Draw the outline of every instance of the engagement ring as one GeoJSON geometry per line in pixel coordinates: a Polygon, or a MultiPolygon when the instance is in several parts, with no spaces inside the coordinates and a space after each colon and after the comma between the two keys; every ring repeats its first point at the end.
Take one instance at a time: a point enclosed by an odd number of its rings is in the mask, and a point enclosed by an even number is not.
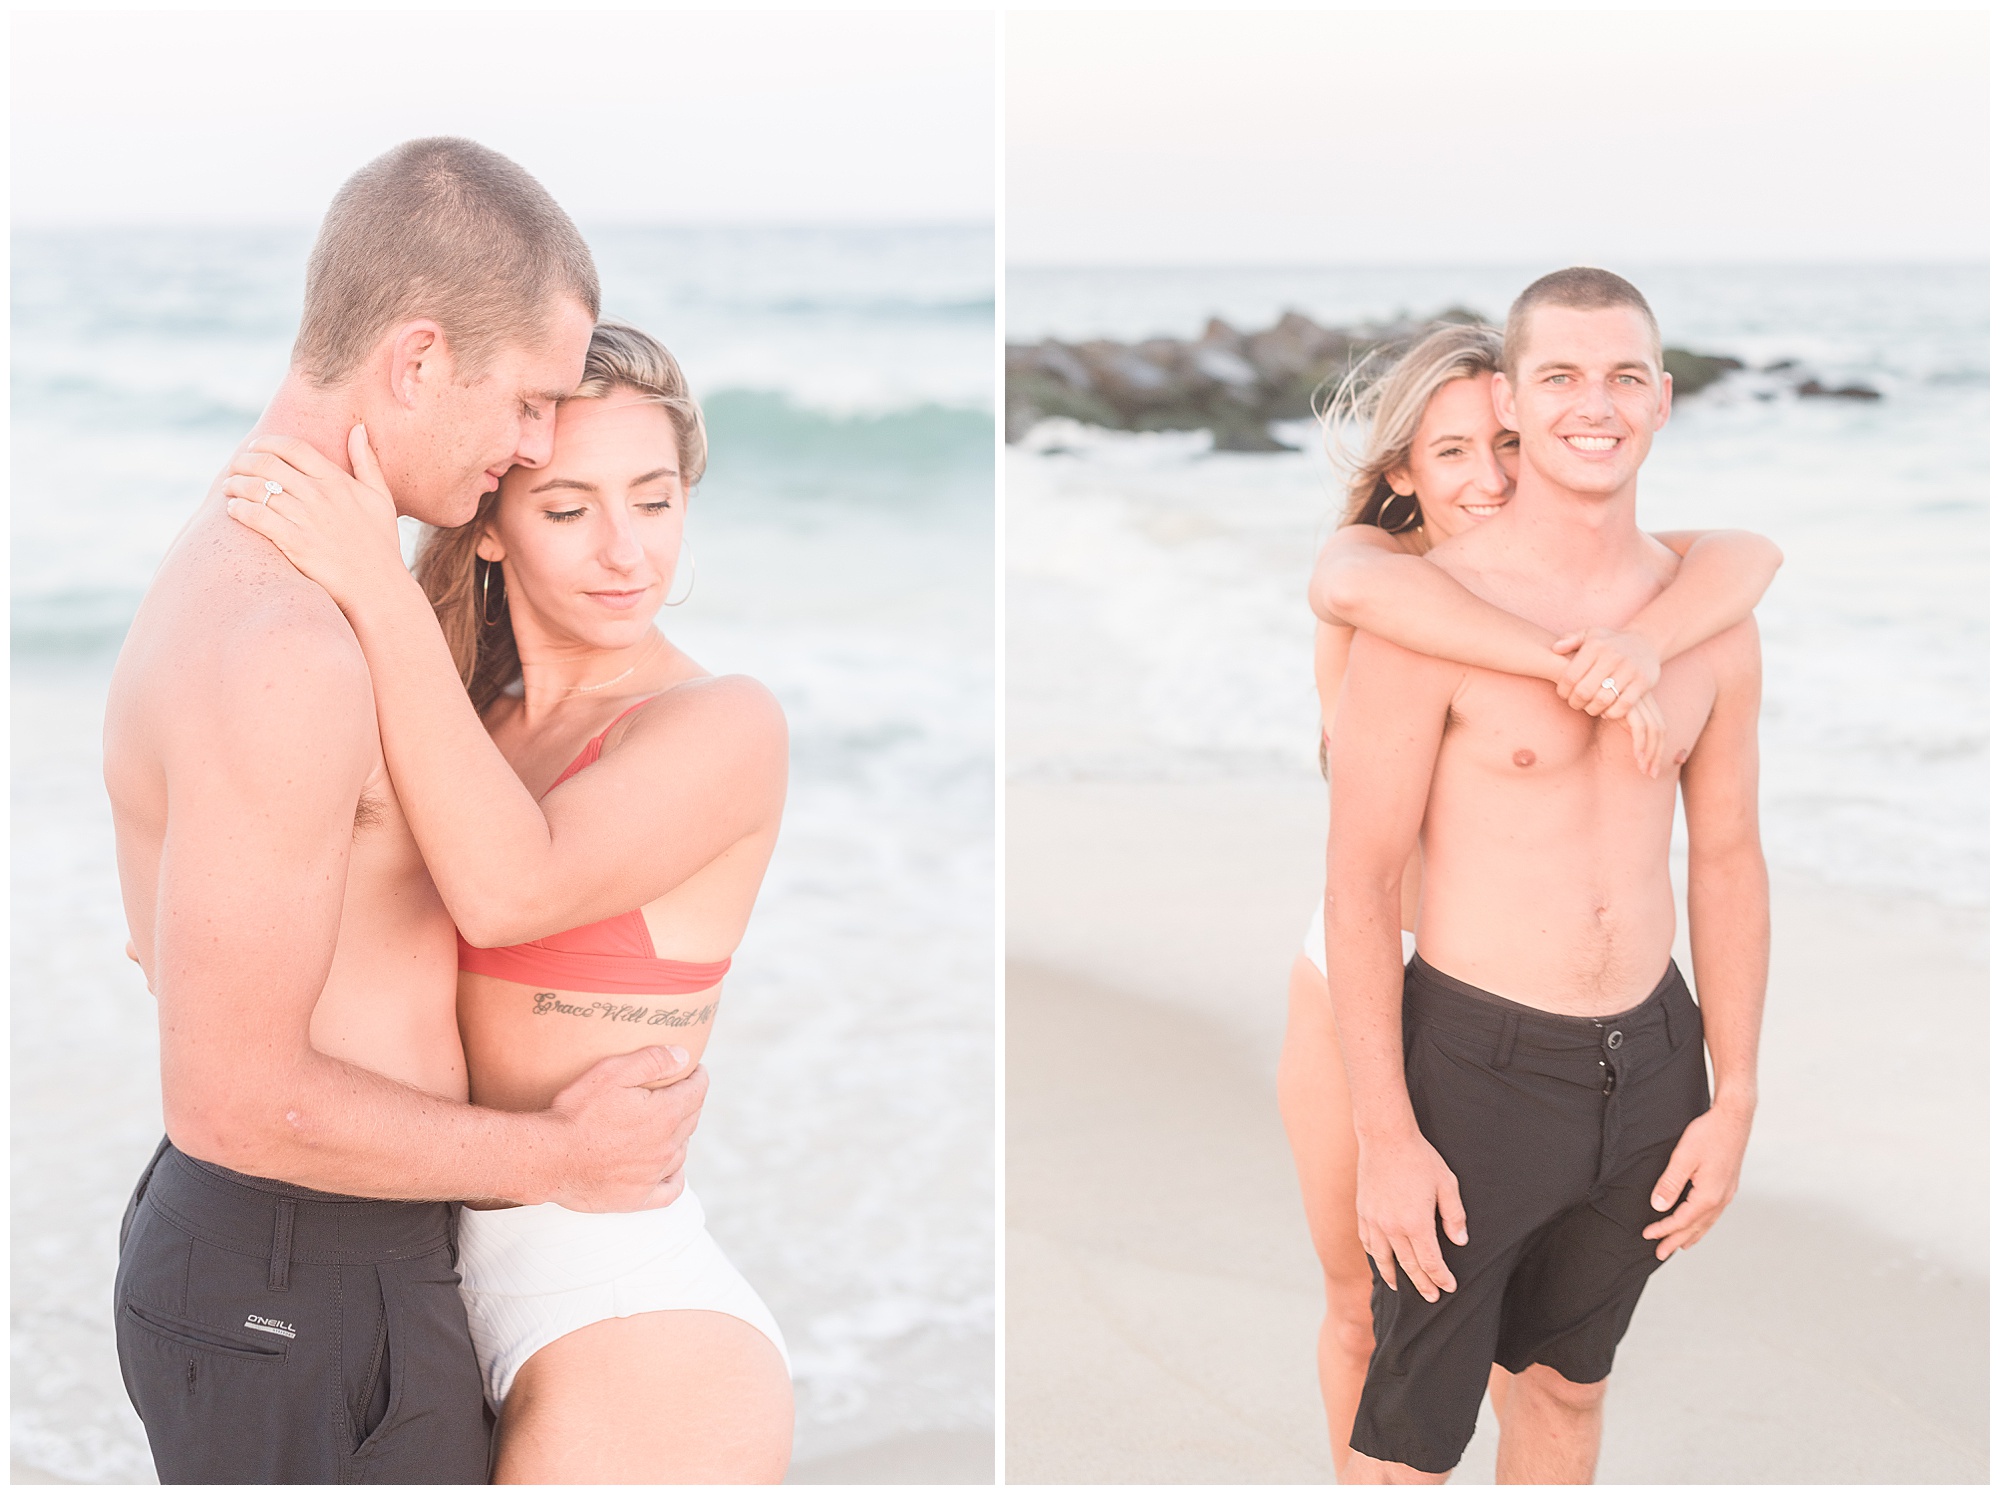
{"type": "Polygon", "coordinates": [[[264,480],[265,497],[260,501],[267,506],[272,498],[284,492],[281,484],[272,480],[264,480]]]}
{"type": "Polygon", "coordinates": [[[1620,693],[1615,678],[1611,677],[1607,677],[1601,684],[1601,689],[1610,691],[1615,697],[1620,693]]]}

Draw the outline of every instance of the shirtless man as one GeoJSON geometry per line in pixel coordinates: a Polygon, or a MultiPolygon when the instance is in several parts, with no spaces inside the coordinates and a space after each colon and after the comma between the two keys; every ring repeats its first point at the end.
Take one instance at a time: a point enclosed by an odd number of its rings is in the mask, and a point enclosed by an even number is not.
{"type": "MultiPolygon", "coordinates": [[[[455,930],[418,854],[382,760],[369,677],[355,636],[326,593],[225,512],[219,478],[162,563],[119,656],[107,708],[104,758],[132,947],[158,1000],[166,1135],[125,1216],[115,1297],[120,1362],[163,1482],[485,1483],[489,1464],[484,1398],[454,1273],[456,1204],[480,1198],[623,1212],[671,1203],[707,1081],[678,1050],[657,1047],[602,1062],[535,1114],[470,1106],[455,1007],[455,930]]],[[[361,169],[337,194],[314,245],[293,365],[254,432],[294,435],[345,466],[351,430],[363,424],[405,514],[443,527],[463,523],[508,467],[548,460],[555,404],[577,385],[599,302],[589,250],[548,193],[510,160],[465,140],[408,142],[361,169]]]]}
{"type": "MultiPolygon", "coordinates": [[[[1462,1456],[1492,1364],[1512,1371],[1497,1468],[1500,1482],[1589,1482],[1613,1354],[1651,1270],[1704,1235],[1734,1194],[1755,1104],[1755,1059],[1768,956],[1768,886],[1757,832],[1755,735],[1761,673],[1754,625],[1747,621],[1667,663],[1653,691],[1667,723],[1666,772],[1641,774],[1623,732],[1571,709],[1545,684],[1412,653],[1357,634],[1333,734],[1327,923],[1330,988],[1351,1084],[1359,1145],[1357,1203],[1362,1239],[1374,1265],[1376,1339],[1345,1479],[1365,1483],[1441,1482],[1462,1456]],[[1668,857],[1678,780],[1689,836],[1689,917],[1699,1010],[1669,957],[1676,920],[1668,857]],[[1415,959],[1401,967],[1399,888],[1420,832],[1424,874],[1415,959]],[[1702,1059],[1704,1036],[1716,1079],[1712,1106],[1702,1059]]],[[[1517,494],[1500,513],[1428,554],[1485,600],[1558,632],[1622,626],[1664,587],[1678,562],[1635,524],[1637,473],[1671,403],[1655,320],[1635,288],[1602,270],[1564,270],[1534,283],[1512,307],[1494,396],[1500,420],[1522,438],[1517,494]]]]}

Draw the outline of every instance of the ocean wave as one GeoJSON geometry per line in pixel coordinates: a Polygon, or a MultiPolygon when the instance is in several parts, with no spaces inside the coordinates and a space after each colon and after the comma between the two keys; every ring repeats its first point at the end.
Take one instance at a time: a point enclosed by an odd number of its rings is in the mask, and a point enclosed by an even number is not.
{"type": "Polygon", "coordinates": [[[781,465],[796,468],[802,474],[825,474],[846,463],[928,470],[978,468],[991,471],[994,418],[984,410],[929,402],[873,413],[843,414],[803,404],[790,395],[772,391],[724,389],[704,398],[703,405],[714,455],[712,471],[781,465]]]}
{"type": "Polygon", "coordinates": [[[114,380],[70,373],[36,378],[16,378],[13,385],[13,412],[16,420],[39,419],[69,424],[82,423],[101,429],[108,425],[128,430],[145,429],[228,431],[234,437],[248,431],[261,415],[261,405],[244,403],[187,385],[150,388],[114,380]]]}
{"type": "Polygon", "coordinates": [[[144,592],[125,588],[69,589],[38,593],[23,590],[17,583],[10,607],[10,644],[16,659],[67,660],[114,652],[121,645],[144,592]]]}
{"type": "Polygon", "coordinates": [[[983,320],[992,318],[995,299],[990,295],[930,299],[891,297],[830,298],[788,298],[767,302],[738,303],[736,309],[753,312],[761,311],[783,315],[812,316],[839,315],[884,320],[966,319],[983,320]]]}
{"type": "Polygon", "coordinates": [[[12,237],[14,330],[40,338],[91,339],[140,335],[208,340],[218,337],[289,340],[295,326],[310,232],[291,228],[227,229],[163,226],[145,229],[108,227],[88,230],[17,230],[12,237]]]}

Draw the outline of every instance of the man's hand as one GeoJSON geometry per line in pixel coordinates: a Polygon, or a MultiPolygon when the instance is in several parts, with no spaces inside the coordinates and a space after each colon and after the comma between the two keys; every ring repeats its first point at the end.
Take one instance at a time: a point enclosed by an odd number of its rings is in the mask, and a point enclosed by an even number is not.
{"type": "Polygon", "coordinates": [[[1573,708],[1612,720],[1623,719],[1640,697],[1652,691],[1660,678],[1661,662],[1656,648],[1638,633],[1593,626],[1559,639],[1551,646],[1556,653],[1570,656],[1569,663],[1556,683],[1558,694],[1573,708]],[[1616,693],[1602,688],[1606,678],[1616,681],[1616,693]]]}
{"type": "Polygon", "coordinates": [[[1457,1179],[1436,1150],[1413,1125],[1407,1133],[1391,1140],[1361,1143],[1358,1167],[1357,1210],[1362,1244],[1391,1290],[1396,1290],[1398,1264],[1427,1302],[1437,1302],[1440,1291],[1455,1292],[1456,1282],[1443,1259],[1435,1228],[1440,1216],[1449,1239],[1461,1246],[1469,1240],[1457,1179]]]}
{"type": "Polygon", "coordinates": [[[580,1212],[627,1212],[667,1206],[682,1193],[686,1145],[696,1127],[708,1084],[706,1070],[689,1066],[687,1053],[680,1048],[655,1046],[601,1060],[556,1096],[549,1109],[570,1125],[573,1163],[567,1184],[551,1201],[580,1212]]]}
{"type": "Polygon", "coordinates": [[[1686,1200],[1667,1217],[1644,1228],[1642,1236],[1659,1242],[1656,1257],[1664,1262],[1674,1252],[1694,1245],[1705,1235],[1735,1195],[1751,1126],[1751,1116],[1735,1109],[1712,1108],[1688,1124],[1652,1194],[1652,1205],[1657,1211],[1669,1208],[1688,1184],[1693,1183],[1686,1200]]]}

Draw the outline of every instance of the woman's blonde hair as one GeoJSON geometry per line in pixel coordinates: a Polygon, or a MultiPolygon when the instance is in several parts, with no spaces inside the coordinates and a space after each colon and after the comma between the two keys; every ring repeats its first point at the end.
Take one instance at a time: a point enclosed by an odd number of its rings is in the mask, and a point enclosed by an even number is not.
{"type": "MultiPolygon", "coordinates": [[[[500,566],[477,557],[476,546],[498,510],[499,490],[483,495],[473,520],[459,527],[427,530],[418,548],[414,574],[430,600],[474,707],[482,712],[522,674],[500,566]]],[[[675,430],[684,492],[690,491],[705,471],[708,452],[705,422],[678,363],[664,346],[641,330],[606,321],[594,328],[582,380],[569,399],[602,398],[619,390],[664,408],[675,430]]]]}
{"type": "Polygon", "coordinates": [[[1397,534],[1422,525],[1423,515],[1416,497],[1396,494],[1386,474],[1408,463],[1422,417],[1436,390],[1453,380],[1501,371],[1502,334],[1485,325],[1453,323],[1435,328],[1416,342],[1381,377],[1371,377],[1374,353],[1357,364],[1339,383],[1320,416],[1335,462],[1349,470],[1347,502],[1340,524],[1371,524],[1397,534]],[[1341,439],[1340,428],[1351,421],[1366,431],[1359,453],[1348,454],[1341,439]]]}

